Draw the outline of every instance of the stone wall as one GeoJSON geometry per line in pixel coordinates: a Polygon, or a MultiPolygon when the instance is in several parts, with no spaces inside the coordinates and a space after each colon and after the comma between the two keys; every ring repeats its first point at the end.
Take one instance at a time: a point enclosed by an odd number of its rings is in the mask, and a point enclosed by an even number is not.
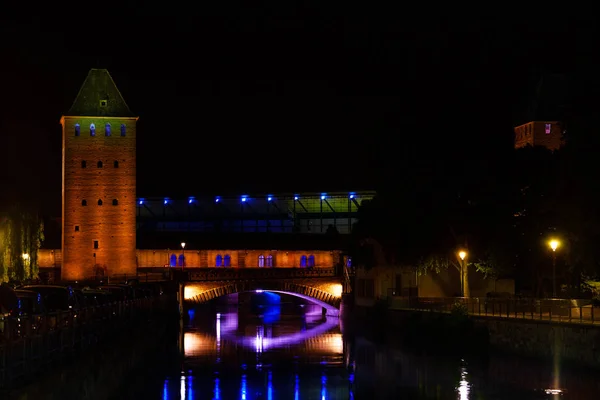
{"type": "Polygon", "coordinates": [[[135,274],[136,266],[136,118],[82,117],[64,117],[61,121],[63,128],[63,223],[62,231],[63,251],[62,279],[76,280],[96,275],[96,269],[103,269],[105,274],[135,274]],[[111,127],[111,135],[107,137],[105,131],[108,123],[111,127]],[[90,130],[91,123],[95,125],[95,135],[91,137],[90,130]],[[121,124],[125,126],[125,136],[120,135],[121,124]],[[80,134],[75,134],[76,124],[79,124],[80,134]]]}
{"type": "Polygon", "coordinates": [[[486,327],[489,333],[490,344],[497,348],[523,355],[547,358],[551,359],[560,364],[566,361],[593,367],[600,367],[600,326],[552,323],[541,321],[529,321],[489,318],[479,318],[475,322],[486,327]]]}

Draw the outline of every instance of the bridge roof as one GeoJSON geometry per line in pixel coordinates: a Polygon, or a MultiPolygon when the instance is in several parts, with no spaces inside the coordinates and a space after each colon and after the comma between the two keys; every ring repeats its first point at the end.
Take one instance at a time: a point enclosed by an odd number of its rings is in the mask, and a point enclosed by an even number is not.
{"type": "Polygon", "coordinates": [[[349,235],[331,235],[291,234],[245,233],[222,234],[189,232],[137,232],[137,249],[179,249],[181,242],[186,242],[186,250],[237,250],[260,250],[264,249],[281,250],[347,250],[350,240],[349,235]]]}

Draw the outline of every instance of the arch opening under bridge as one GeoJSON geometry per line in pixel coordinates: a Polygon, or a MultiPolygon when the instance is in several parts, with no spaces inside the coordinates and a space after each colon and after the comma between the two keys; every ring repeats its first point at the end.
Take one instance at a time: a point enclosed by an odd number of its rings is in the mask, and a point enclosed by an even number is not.
{"type": "Polygon", "coordinates": [[[246,292],[270,292],[291,295],[307,300],[324,308],[327,316],[339,316],[342,294],[342,287],[341,283],[332,282],[324,283],[317,285],[308,285],[295,283],[287,281],[271,282],[211,282],[211,286],[206,283],[187,283],[184,288],[184,301],[188,304],[203,304],[217,298],[231,294],[246,292]]]}

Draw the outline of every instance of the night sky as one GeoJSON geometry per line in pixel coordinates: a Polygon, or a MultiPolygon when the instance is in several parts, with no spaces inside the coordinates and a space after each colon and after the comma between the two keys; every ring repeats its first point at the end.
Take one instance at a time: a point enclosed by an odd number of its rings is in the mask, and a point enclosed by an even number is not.
{"type": "Polygon", "coordinates": [[[490,179],[512,149],[512,126],[528,121],[535,99],[539,113],[552,98],[563,78],[578,82],[575,87],[595,88],[597,44],[593,20],[568,15],[565,9],[536,14],[490,11],[486,16],[475,10],[411,10],[376,8],[362,1],[357,7],[270,5],[260,2],[245,6],[233,2],[174,8],[162,1],[153,6],[103,2],[101,10],[72,9],[50,4],[32,14],[18,5],[0,14],[0,42],[2,89],[0,100],[0,175],[3,201],[39,199],[45,213],[60,215],[61,153],[60,115],[68,110],[90,68],[108,68],[132,111],[138,114],[138,196],[183,196],[189,195],[291,191],[319,191],[402,188],[407,181],[450,181],[490,179]],[[543,96],[535,95],[541,77],[544,81],[543,96]]]}

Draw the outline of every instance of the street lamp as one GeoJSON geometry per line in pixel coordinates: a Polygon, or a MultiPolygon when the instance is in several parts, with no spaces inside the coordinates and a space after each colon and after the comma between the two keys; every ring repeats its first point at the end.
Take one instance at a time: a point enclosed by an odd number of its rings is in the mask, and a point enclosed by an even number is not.
{"type": "Polygon", "coordinates": [[[30,257],[29,254],[26,253],[22,255],[22,256],[25,261],[29,260],[30,257]]]}
{"type": "Polygon", "coordinates": [[[556,249],[560,246],[560,242],[556,239],[551,239],[548,243],[549,246],[552,251],[552,280],[553,294],[553,298],[557,298],[556,287],[556,249]]]}
{"type": "Polygon", "coordinates": [[[185,242],[181,242],[182,252],[183,259],[182,262],[182,272],[185,264],[185,248],[186,244],[185,242]]]}
{"type": "Polygon", "coordinates": [[[467,256],[467,252],[463,250],[459,251],[458,255],[461,260],[460,276],[461,292],[462,297],[465,297],[465,274],[466,276],[465,260],[467,256]]]}

